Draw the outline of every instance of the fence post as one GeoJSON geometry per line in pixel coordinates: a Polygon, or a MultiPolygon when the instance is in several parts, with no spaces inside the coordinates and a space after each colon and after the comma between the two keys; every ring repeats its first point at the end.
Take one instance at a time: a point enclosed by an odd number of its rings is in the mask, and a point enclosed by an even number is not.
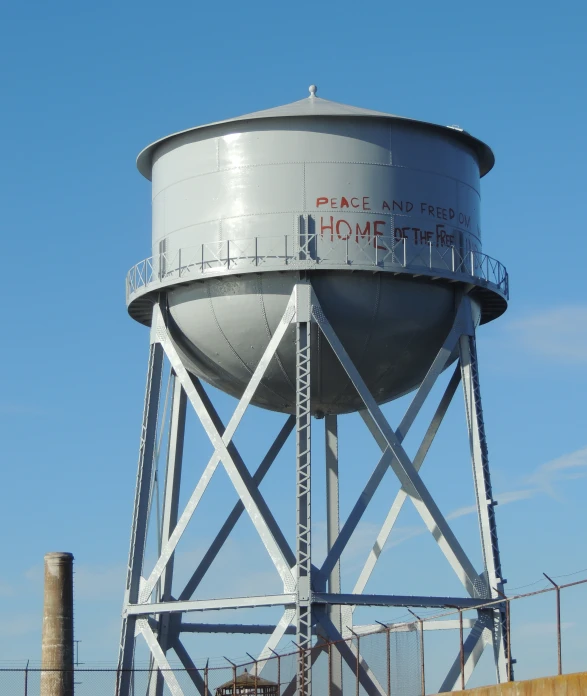
{"type": "Polygon", "coordinates": [[[511,640],[511,622],[510,615],[511,611],[510,606],[510,601],[503,592],[495,588],[493,588],[505,601],[506,625],[506,634],[507,650],[506,654],[507,668],[507,681],[509,682],[513,681],[512,676],[511,640]]]}
{"type": "MultiPolygon", "coordinates": [[[[360,673],[360,635],[355,632],[349,627],[347,625],[347,630],[356,638],[357,642],[356,665],[355,671],[356,673],[356,696],[359,696],[360,686],[359,671],[360,673]]],[[[351,645],[352,643],[352,637],[351,639],[351,645]]]]}
{"type": "Polygon", "coordinates": [[[27,660],[27,663],[25,669],[25,673],[24,692],[24,696],[28,696],[28,674],[29,660],[27,660]]]}
{"type": "Polygon", "coordinates": [[[237,665],[226,657],[225,655],[224,658],[231,666],[232,664],[233,682],[233,694],[237,693],[236,692],[236,671],[237,665]]]}
{"type": "Polygon", "coordinates": [[[246,654],[250,657],[254,664],[255,673],[254,678],[254,696],[258,696],[258,668],[257,661],[250,653],[246,652],[246,654]]]}
{"type": "Polygon", "coordinates": [[[460,659],[461,681],[461,690],[464,691],[465,689],[465,666],[464,647],[463,624],[463,613],[462,609],[459,609],[459,623],[460,645],[460,659]]]}
{"type": "Polygon", "coordinates": [[[506,626],[507,648],[507,678],[508,682],[512,682],[511,648],[511,613],[510,602],[506,597],[506,626]]]}
{"type": "Polygon", "coordinates": [[[378,621],[375,621],[386,630],[386,667],[387,689],[387,696],[391,696],[391,659],[390,626],[378,621]]]}
{"type": "Polygon", "coordinates": [[[386,636],[387,658],[387,682],[388,696],[391,696],[391,642],[390,635],[391,627],[387,627],[386,636]]]}
{"type": "Polygon", "coordinates": [[[419,624],[420,630],[420,661],[421,683],[421,692],[422,696],[425,696],[426,692],[425,681],[425,664],[424,641],[424,621],[416,614],[408,608],[408,612],[414,616],[417,620],[419,624]]]}
{"type": "Polygon", "coordinates": [[[278,696],[280,696],[281,692],[280,686],[281,686],[280,662],[280,655],[273,650],[272,648],[268,648],[272,654],[276,657],[277,661],[277,678],[278,692],[278,696]]]}
{"type": "Polygon", "coordinates": [[[328,696],[331,696],[332,673],[332,642],[328,642],[328,668],[327,672],[328,676],[328,696]]]}
{"type": "Polygon", "coordinates": [[[209,692],[209,659],[208,659],[205,666],[204,671],[204,696],[208,696],[209,692]]]}
{"type": "Polygon", "coordinates": [[[547,580],[555,587],[556,595],[557,626],[557,640],[558,662],[558,675],[562,675],[562,647],[561,624],[561,616],[560,593],[560,586],[553,581],[546,573],[543,573],[547,580]]]}
{"type": "Polygon", "coordinates": [[[360,638],[357,634],[357,645],[356,668],[356,696],[359,696],[360,686],[359,676],[360,664],[360,638]]]}

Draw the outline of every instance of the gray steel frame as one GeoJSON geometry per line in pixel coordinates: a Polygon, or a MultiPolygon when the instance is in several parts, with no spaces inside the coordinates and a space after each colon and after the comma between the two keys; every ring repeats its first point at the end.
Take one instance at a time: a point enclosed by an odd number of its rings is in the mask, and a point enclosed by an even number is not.
{"type": "MultiPolygon", "coordinates": [[[[143,635],[158,673],[149,686],[150,696],[162,695],[164,682],[173,695],[184,696],[165,654],[172,648],[191,675],[200,694],[204,694],[204,683],[180,640],[181,632],[270,633],[256,664],[259,674],[283,637],[294,629],[300,652],[297,680],[285,692],[310,696],[312,667],[317,651],[310,651],[314,635],[322,641],[359,636],[367,627],[353,626],[352,617],[356,606],[454,607],[473,608],[482,600],[498,597],[503,588],[481,402],[472,303],[466,294],[459,295],[455,323],[395,432],[391,428],[325,316],[309,282],[300,282],[294,289],[284,314],[227,426],[223,424],[199,380],[186,371],[169,333],[164,309],[157,303],[153,310],[149,364],[121,636],[117,696],[131,695],[135,636],[143,635]],[[346,371],[365,406],[361,415],[383,454],[349,516],[340,529],[338,506],[338,441],[336,416],[325,417],[327,496],[327,556],[320,569],[312,565],[311,534],[311,327],[315,323],[346,371]],[[418,473],[461,379],[463,384],[484,562],[483,572],[478,575],[418,473]],[[407,497],[413,503],[466,590],[468,597],[368,595],[363,591],[407,497]],[[232,438],[285,333],[292,322],[296,327],[296,415],[288,418],[254,475],[249,473],[232,438]],[[190,599],[243,512],[247,511],[284,584],[282,595],[196,600],[190,599]],[[240,498],[177,599],[171,593],[174,552],[219,463],[223,465],[240,498]],[[351,594],[340,593],[340,557],[389,467],[402,484],[351,594]],[[148,577],[142,577],[157,447],[157,425],[164,355],[172,369],[172,395],[159,557],[148,577]],[[258,488],[294,427],[296,431],[297,511],[295,552],[291,549],[258,488]],[[178,508],[187,400],[191,403],[215,450],[181,514],[178,508]],[[275,627],[249,625],[182,623],[183,613],[277,605],[285,611],[275,627]],[[456,347],[461,356],[413,461],[408,456],[401,444],[456,347]]],[[[502,606],[490,611],[478,610],[478,620],[464,624],[470,631],[464,646],[465,680],[469,677],[485,646],[492,644],[499,681],[506,681],[505,615],[502,606]]],[[[342,660],[358,672],[361,684],[368,696],[386,694],[359,650],[359,640],[339,644],[331,675],[332,694],[342,694],[342,660]]],[[[440,690],[453,690],[461,680],[461,655],[457,656],[440,690]]],[[[449,628],[448,621],[425,629],[449,628]]]]}

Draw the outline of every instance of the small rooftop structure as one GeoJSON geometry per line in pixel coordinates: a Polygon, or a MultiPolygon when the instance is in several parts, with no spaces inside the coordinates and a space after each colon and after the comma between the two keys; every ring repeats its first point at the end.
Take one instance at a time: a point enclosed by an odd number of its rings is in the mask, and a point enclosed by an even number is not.
{"type": "Polygon", "coordinates": [[[245,670],[242,674],[218,687],[215,692],[216,696],[225,696],[237,694],[242,696],[247,695],[254,696],[278,696],[279,692],[279,684],[250,673],[245,670]]]}

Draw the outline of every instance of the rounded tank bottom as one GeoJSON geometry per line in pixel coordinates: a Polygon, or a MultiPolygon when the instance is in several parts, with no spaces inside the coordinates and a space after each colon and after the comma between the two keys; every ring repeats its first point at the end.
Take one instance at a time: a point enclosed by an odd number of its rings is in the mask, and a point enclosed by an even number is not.
{"type": "MultiPolygon", "coordinates": [[[[307,274],[327,318],[376,401],[381,404],[411,391],[421,383],[450,330],[455,316],[455,285],[378,273],[327,272],[307,274]]],[[[173,288],[167,295],[172,336],[188,370],[212,385],[238,398],[242,395],[285,310],[294,285],[301,279],[297,271],[212,278],[173,288]]],[[[346,413],[361,409],[363,405],[345,371],[317,326],[313,323],[311,338],[311,407],[313,415],[346,413]]],[[[295,382],[296,354],[295,327],[292,323],[278,348],[252,400],[255,405],[278,412],[295,413],[295,382]]]]}

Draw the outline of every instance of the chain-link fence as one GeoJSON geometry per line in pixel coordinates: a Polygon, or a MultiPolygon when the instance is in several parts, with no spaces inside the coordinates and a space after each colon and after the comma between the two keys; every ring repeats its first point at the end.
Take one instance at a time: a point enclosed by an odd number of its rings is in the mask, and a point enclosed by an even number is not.
{"type": "MultiPolygon", "coordinates": [[[[197,696],[226,696],[235,694],[253,696],[295,696],[300,691],[297,684],[299,661],[309,658],[312,664],[312,693],[318,696],[421,696],[438,692],[463,689],[479,658],[479,644],[490,642],[494,632],[503,632],[505,650],[502,681],[514,680],[513,652],[532,655],[530,671],[518,660],[516,675],[520,679],[586,670],[587,664],[587,641],[584,632],[585,620],[580,611],[587,608],[573,588],[586,590],[587,579],[560,585],[548,578],[552,587],[465,608],[455,609],[431,616],[414,616],[415,621],[356,628],[350,637],[336,642],[317,641],[310,649],[274,654],[264,659],[236,663],[224,658],[224,666],[203,665],[165,669],[136,668],[126,673],[118,669],[79,667],[67,672],[29,667],[0,668],[0,694],[14,696],[40,696],[42,683],[56,678],[73,681],[76,696],[197,696]],[[428,631],[446,627],[455,653],[454,665],[440,665],[448,675],[440,686],[430,679],[438,655],[436,650],[424,651],[428,631]],[[570,598],[563,606],[562,596],[570,598]]],[[[177,651],[179,658],[185,650],[177,651]]]]}
{"type": "MultiPolygon", "coordinates": [[[[61,671],[36,668],[14,669],[0,669],[0,694],[40,696],[41,680],[61,676],[69,679],[73,678],[76,696],[116,695],[127,690],[122,687],[125,677],[130,677],[130,696],[168,696],[189,695],[224,696],[235,694],[253,696],[294,696],[298,693],[296,681],[299,661],[308,651],[298,651],[276,655],[264,660],[236,664],[226,660],[226,666],[204,666],[191,669],[177,668],[162,670],[137,668],[126,674],[120,670],[79,667],[64,675],[61,671]]],[[[402,626],[363,635],[357,634],[348,639],[332,643],[319,643],[309,649],[312,666],[312,691],[318,695],[340,696],[347,693],[365,696],[375,689],[382,694],[397,696],[422,696],[420,676],[420,636],[415,626],[402,626]]]]}

